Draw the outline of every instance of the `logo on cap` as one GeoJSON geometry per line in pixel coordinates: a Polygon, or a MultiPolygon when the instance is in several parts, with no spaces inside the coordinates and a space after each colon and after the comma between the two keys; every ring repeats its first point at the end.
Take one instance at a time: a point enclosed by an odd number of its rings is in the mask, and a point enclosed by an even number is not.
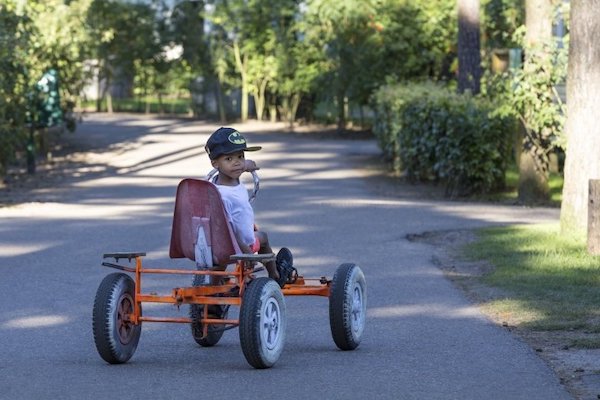
{"type": "Polygon", "coordinates": [[[235,131],[228,136],[228,140],[232,143],[238,145],[242,145],[246,143],[246,141],[245,139],[239,132],[235,131]]]}

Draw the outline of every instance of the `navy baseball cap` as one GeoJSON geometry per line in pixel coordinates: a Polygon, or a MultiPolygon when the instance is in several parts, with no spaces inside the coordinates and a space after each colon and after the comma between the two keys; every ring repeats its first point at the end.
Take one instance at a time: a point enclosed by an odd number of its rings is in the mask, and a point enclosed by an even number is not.
{"type": "Polygon", "coordinates": [[[221,127],[214,132],[209,138],[206,144],[205,149],[211,160],[215,159],[222,155],[234,153],[238,151],[256,151],[261,149],[261,146],[256,146],[248,147],[246,140],[237,130],[229,127],[221,127]]]}

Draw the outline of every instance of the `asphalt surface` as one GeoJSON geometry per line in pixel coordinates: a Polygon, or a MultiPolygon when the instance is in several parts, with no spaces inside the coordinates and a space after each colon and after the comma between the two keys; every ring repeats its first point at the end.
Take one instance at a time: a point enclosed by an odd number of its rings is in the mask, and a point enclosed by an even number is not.
{"type": "MultiPolygon", "coordinates": [[[[218,346],[202,349],[192,340],[189,326],[180,324],[144,324],[138,350],[126,365],[108,365],[96,354],[91,327],[92,304],[99,283],[111,270],[100,266],[102,253],[121,251],[146,251],[145,267],[194,268],[189,262],[167,258],[176,185],[184,177],[202,177],[211,168],[202,146],[217,124],[143,117],[90,115],[71,140],[82,141],[92,150],[87,171],[53,190],[39,193],[37,198],[52,200],[0,208],[0,399],[163,399],[186,398],[221,399],[565,399],[572,398],[547,365],[525,344],[489,321],[453,287],[431,260],[432,249],[426,244],[407,241],[406,234],[428,231],[473,228],[507,223],[557,221],[558,210],[433,201],[381,196],[374,192],[367,176],[359,171],[361,163],[379,152],[374,141],[319,140],[293,135],[282,135],[259,124],[238,126],[252,145],[263,145],[263,150],[251,155],[261,167],[261,190],[255,205],[257,223],[269,234],[273,247],[291,247],[297,268],[303,276],[331,276],[340,263],[355,262],[364,270],[368,287],[368,307],[366,331],[361,345],[354,351],[339,351],[331,338],[326,297],[287,297],[288,325],[286,346],[277,364],[269,370],[255,370],[247,364],[240,347],[237,330],[227,331],[218,346]]],[[[148,277],[144,289],[163,293],[188,284],[186,276],[148,277]]],[[[187,316],[187,307],[145,306],[144,314],[187,316]]]]}

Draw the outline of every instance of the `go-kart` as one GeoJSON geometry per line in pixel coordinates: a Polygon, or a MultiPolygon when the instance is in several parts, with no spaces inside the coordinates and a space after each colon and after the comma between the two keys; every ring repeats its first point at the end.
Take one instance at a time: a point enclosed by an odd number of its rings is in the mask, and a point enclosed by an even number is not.
{"type": "MultiPolygon", "coordinates": [[[[103,261],[101,265],[123,271],[107,275],[100,284],[96,294],[93,309],[93,332],[96,348],[102,359],[111,364],[125,363],[134,355],[140,338],[142,323],[165,322],[190,324],[193,338],[202,348],[217,345],[225,330],[239,327],[239,339],[246,361],[256,369],[269,368],[277,362],[284,347],[286,335],[286,307],[284,296],[310,295],[329,297],[329,317],[332,339],[340,350],[352,350],[359,346],[365,326],[367,289],[364,274],[357,265],[350,263],[341,264],[334,272],[333,277],[307,278],[294,274],[282,288],[272,279],[257,274],[265,268],[256,265],[275,259],[275,254],[245,254],[240,250],[230,225],[218,189],[210,180],[216,175],[214,170],[205,180],[185,179],[178,184],[174,211],[169,254],[170,258],[187,258],[196,262],[196,269],[177,269],[149,268],[141,265],[145,252],[116,252],[103,254],[104,260],[114,258],[115,262],[103,261]],[[192,287],[175,287],[170,294],[143,293],[142,276],[151,275],[172,274],[193,276],[192,287]],[[157,317],[142,315],[142,303],[163,303],[175,305],[177,309],[183,304],[190,304],[189,317],[157,317]],[[229,306],[239,306],[238,319],[229,318],[229,306]],[[119,260],[128,260],[127,265],[119,264],[119,260]]],[[[253,171],[254,188],[250,200],[255,200],[259,187],[259,176],[253,171]]]]}

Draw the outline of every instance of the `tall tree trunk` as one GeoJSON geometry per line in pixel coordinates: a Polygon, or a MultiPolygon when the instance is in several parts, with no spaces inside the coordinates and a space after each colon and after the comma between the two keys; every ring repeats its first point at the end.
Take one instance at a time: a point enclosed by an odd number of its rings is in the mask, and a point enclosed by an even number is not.
{"type": "Polygon", "coordinates": [[[337,120],[337,131],[341,132],[345,131],[347,123],[347,114],[346,112],[347,108],[346,104],[347,98],[345,95],[345,91],[342,89],[338,91],[337,97],[337,111],[338,115],[337,120]]]}
{"type": "Polygon", "coordinates": [[[597,108],[600,103],[600,49],[597,40],[600,35],[600,0],[571,0],[571,18],[569,57],[567,84],[568,109],[566,122],[567,144],[564,185],[561,212],[561,229],[563,233],[583,232],[587,229],[588,203],[588,179],[600,179],[600,125],[597,120],[597,108]]]}
{"type": "MultiPolygon", "coordinates": [[[[521,154],[519,158],[519,175],[518,196],[521,203],[529,204],[547,201],[549,197],[548,171],[538,165],[536,153],[537,148],[527,141],[525,134],[523,137],[521,154]]],[[[548,43],[552,38],[552,0],[526,0],[525,8],[526,10],[526,44],[530,47],[524,56],[529,57],[547,57],[547,55],[540,53],[542,43],[548,43]]],[[[523,122],[527,125],[527,120],[523,122]]]]}
{"type": "Polygon", "coordinates": [[[240,117],[242,122],[246,122],[248,120],[249,108],[249,100],[248,102],[249,92],[248,84],[246,80],[247,79],[242,79],[241,98],[241,106],[240,117]]]}
{"type": "Polygon", "coordinates": [[[238,42],[234,40],[233,47],[234,55],[237,67],[240,73],[241,81],[241,113],[240,117],[242,122],[246,122],[248,118],[248,111],[249,107],[248,102],[249,90],[249,86],[247,74],[247,56],[245,55],[242,56],[238,42]]]}
{"type": "Polygon", "coordinates": [[[226,115],[224,103],[223,98],[222,88],[221,81],[222,80],[218,79],[216,84],[218,109],[220,121],[223,124],[227,123],[226,122],[226,115]]]}
{"type": "Polygon", "coordinates": [[[480,93],[480,81],[482,73],[481,66],[480,43],[480,4],[479,0],[458,0],[458,61],[459,65],[458,72],[458,89],[461,94],[467,90],[474,94],[480,93]]]}
{"type": "Polygon", "coordinates": [[[256,117],[259,122],[263,119],[266,102],[266,90],[269,80],[266,78],[262,79],[259,79],[256,85],[255,92],[253,95],[255,105],[256,117]]]}

